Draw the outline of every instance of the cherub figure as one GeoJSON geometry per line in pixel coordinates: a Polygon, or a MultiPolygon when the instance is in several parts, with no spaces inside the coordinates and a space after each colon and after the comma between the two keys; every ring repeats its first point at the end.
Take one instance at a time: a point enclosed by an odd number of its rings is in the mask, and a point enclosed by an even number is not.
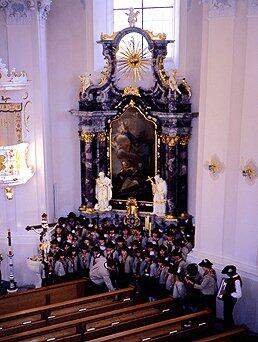
{"type": "Polygon", "coordinates": [[[176,93],[177,93],[181,95],[181,92],[179,88],[178,89],[177,76],[177,71],[176,69],[172,69],[170,73],[169,80],[169,87],[172,92],[176,95],[176,93]]]}
{"type": "Polygon", "coordinates": [[[91,74],[86,73],[84,74],[79,76],[81,85],[80,92],[80,94],[82,94],[88,89],[91,84],[92,86],[91,74]]]}
{"type": "Polygon", "coordinates": [[[140,12],[138,11],[134,12],[134,8],[132,7],[129,8],[129,13],[125,13],[128,17],[128,22],[130,27],[135,27],[135,25],[137,21],[137,17],[140,12]]]}

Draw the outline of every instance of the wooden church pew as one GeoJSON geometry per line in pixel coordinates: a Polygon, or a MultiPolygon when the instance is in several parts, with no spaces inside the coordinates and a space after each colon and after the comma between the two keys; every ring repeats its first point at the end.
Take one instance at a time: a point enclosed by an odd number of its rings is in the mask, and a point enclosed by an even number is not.
{"type": "Polygon", "coordinates": [[[219,341],[225,342],[236,341],[245,341],[248,334],[248,331],[246,327],[244,326],[238,326],[226,331],[209,336],[194,340],[196,342],[200,342],[219,341]]]}
{"type": "Polygon", "coordinates": [[[0,342],[23,341],[31,342],[38,341],[45,341],[48,339],[64,341],[83,340],[84,336],[88,340],[90,336],[94,337],[101,336],[118,331],[134,327],[140,324],[147,324],[158,320],[167,319],[173,301],[169,297],[158,301],[135,305],[129,307],[103,313],[96,315],[87,316],[83,318],[71,321],[68,321],[53,325],[3,337],[0,338],[0,342]]]}
{"type": "Polygon", "coordinates": [[[172,319],[165,320],[167,315],[163,316],[162,311],[154,313],[151,309],[158,305],[157,302],[146,303],[139,314],[139,307],[135,306],[134,311],[129,310],[127,320],[122,321],[124,318],[122,310],[116,310],[116,313],[107,313],[105,319],[111,318],[107,326],[102,328],[105,335],[102,337],[95,338],[99,333],[97,326],[97,322],[103,320],[103,314],[93,317],[61,323],[51,326],[25,332],[6,337],[0,338],[1,342],[21,341],[26,342],[60,341],[64,342],[69,341],[112,341],[140,341],[145,338],[152,336],[154,338],[160,336],[164,336],[171,338],[171,330],[174,334],[178,333],[186,335],[187,331],[196,332],[204,331],[208,328],[211,315],[210,310],[205,310],[201,312],[172,319]],[[145,324],[139,328],[131,329],[130,322],[132,321],[132,326],[145,324]],[[157,322],[150,324],[154,315],[156,315],[157,322]],[[122,332],[115,333],[121,329],[130,329],[122,332]],[[90,326],[95,325],[95,332],[90,326]],[[120,318],[122,323],[116,324],[120,318]],[[135,335],[138,339],[133,339],[135,335]],[[112,334],[108,336],[105,334],[112,334]]]}
{"type": "Polygon", "coordinates": [[[89,340],[86,341],[97,342],[123,342],[121,341],[131,342],[142,341],[140,342],[155,341],[162,341],[181,340],[187,337],[191,337],[191,341],[195,334],[199,334],[209,329],[210,324],[212,320],[211,310],[206,309],[202,311],[192,314],[181,316],[176,318],[170,319],[155,323],[124,331],[111,335],[89,340]]]}
{"type": "Polygon", "coordinates": [[[54,303],[58,303],[63,301],[72,299],[79,298],[85,295],[85,291],[88,279],[84,278],[78,280],[66,282],[37,289],[28,290],[24,292],[12,294],[8,294],[0,297],[1,315],[6,314],[21,310],[24,310],[54,303]]]}
{"type": "Polygon", "coordinates": [[[124,289],[81,298],[40,307],[33,309],[25,310],[0,316],[0,337],[46,326],[47,325],[69,320],[77,319],[86,315],[88,316],[103,312],[110,311],[127,306],[132,305],[131,299],[134,289],[132,286],[124,289]]]}

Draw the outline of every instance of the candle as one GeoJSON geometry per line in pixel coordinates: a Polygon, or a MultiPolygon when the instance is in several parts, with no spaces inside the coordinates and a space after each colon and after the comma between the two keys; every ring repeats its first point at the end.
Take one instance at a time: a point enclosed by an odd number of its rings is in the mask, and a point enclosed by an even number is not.
{"type": "Polygon", "coordinates": [[[151,236],[152,224],[150,221],[149,226],[149,236],[151,236]]]}
{"type": "Polygon", "coordinates": [[[149,217],[150,219],[149,215],[145,217],[145,229],[148,230],[149,228],[149,217]]]}
{"type": "Polygon", "coordinates": [[[8,246],[11,246],[11,233],[9,228],[8,231],[7,237],[8,241],[8,246]]]}

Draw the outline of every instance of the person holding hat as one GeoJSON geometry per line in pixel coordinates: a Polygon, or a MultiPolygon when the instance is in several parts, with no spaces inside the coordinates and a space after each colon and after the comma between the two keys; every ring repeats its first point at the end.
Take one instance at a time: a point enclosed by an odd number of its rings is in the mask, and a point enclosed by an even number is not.
{"type": "Polygon", "coordinates": [[[225,328],[230,328],[234,326],[233,311],[235,305],[237,301],[237,299],[242,297],[242,281],[240,277],[237,273],[236,271],[236,267],[233,265],[228,265],[222,270],[222,274],[225,274],[229,276],[229,278],[225,279],[226,284],[225,289],[225,291],[222,298],[224,303],[224,322],[225,328]]]}
{"type": "Polygon", "coordinates": [[[200,284],[196,283],[189,279],[185,279],[188,285],[190,284],[194,286],[192,287],[195,289],[201,290],[200,291],[202,295],[203,305],[209,307],[213,312],[214,316],[216,316],[216,305],[217,283],[217,279],[215,270],[212,267],[213,264],[207,259],[203,259],[199,264],[200,268],[201,266],[204,272],[203,275],[203,279],[201,283],[200,284]]]}

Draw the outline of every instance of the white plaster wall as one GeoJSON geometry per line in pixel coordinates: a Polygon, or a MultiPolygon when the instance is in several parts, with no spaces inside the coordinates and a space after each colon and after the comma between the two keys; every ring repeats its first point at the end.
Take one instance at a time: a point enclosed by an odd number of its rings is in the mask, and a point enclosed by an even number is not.
{"type": "MultiPolygon", "coordinates": [[[[26,265],[26,258],[31,255],[36,254],[38,237],[32,233],[28,233],[25,229],[26,225],[39,224],[42,212],[48,212],[51,221],[53,215],[51,213],[53,206],[52,197],[52,169],[51,162],[52,158],[47,159],[46,155],[49,149],[50,138],[49,135],[47,114],[48,106],[46,79],[44,50],[42,48],[45,44],[45,29],[44,25],[39,25],[38,14],[35,10],[33,13],[31,22],[27,24],[11,25],[6,26],[5,22],[1,24],[6,27],[7,34],[8,60],[9,68],[16,68],[17,71],[25,70],[27,72],[30,82],[29,86],[27,90],[29,95],[28,100],[32,101],[28,108],[28,113],[30,117],[29,124],[29,132],[24,131],[23,137],[25,141],[30,143],[30,164],[35,167],[35,174],[28,183],[14,188],[14,200],[8,201],[4,196],[3,191],[1,191],[0,200],[0,249],[3,253],[5,258],[2,264],[3,272],[3,279],[8,280],[8,259],[6,255],[7,251],[7,229],[10,228],[11,230],[15,264],[14,263],[15,279],[19,285],[33,283],[32,275],[26,265]]],[[[8,91],[5,95],[9,96],[14,100],[21,101],[21,96],[25,96],[25,91],[17,92],[8,91]]]]}
{"type": "MultiPolygon", "coordinates": [[[[252,331],[258,331],[257,318],[258,262],[258,238],[255,214],[258,201],[258,181],[251,185],[247,184],[240,172],[241,157],[246,160],[252,157],[257,162],[258,158],[256,144],[258,118],[257,114],[258,104],[257,98],[258,88],[258,44],[254,41],[257,36],[258,23],[257,16],[247,17],[247,11],[248,2],[238,0],[236,16],[208,18],[208,10],[207,5],[203,6],[200,105],[198,144],[196,215],[196,246],[192,255],[196,261],[206,257],[215,262],[215,267],[220,271],[227,264],[235,264],[244,280],[243,295],[236,308],[236,323],[246,323],[252,331]],[[209,160],[211,155],[216,153],[225,166],[224,172],[215,180],[210,177],[209,173],[204,167],[205,162],[209,160]]],[[[218,303],[218,315],[222,315],[222,304],[218,303]]]]}
{"type": "MultiPolygon", "coordinates": [[[[182,22],[180,24],[180,31],[186,30],[186,43],[185,66],[185,76],[192,88],[192,97],[191,99],[193,112],[199,112],[200,80],[201,58],[202,30],[202,6],[197,2],[192,1],[189,5],[185,12],[187,24],[185,28],[182,22]]],[[[196,214],[196,184],[197,162],[198,131],[199,118],[195,118],[192,122],[192,134],[189,146],[189,160],[188,197],[188,212],[192,214],[195,218],[196,214]]]]}
{"type": "Polygon", "coordinates": [[[3,61],[6,65],[8,62],[8,48],[7,35],[5,22],[4,17],[4,12],[2,11],[0,11],[0,59],[1,57],[3,61]]]}
{"type": "Polygon", "coordinates": [[[80,165],[78,127],[78,118],[73,117],[68,111],[73,108],[78,109],[78,97],[80,84],[79,77],[86,69],[86,56],[87,50],[86,31],[86,18],[85,7],[82,1],[78,0],[66,0],[64,5],[64,0],[55,0],[51,6],[51,14],[48,19],[47,27],[48,39],[47,43],[48,57],[49,90],[50,108],[50,118],[52,134],[53,170],[54,175],[55,197],[55,217],[65,216],[71,211],[77,211],[81,203],[80,192],[80,165]]]}

